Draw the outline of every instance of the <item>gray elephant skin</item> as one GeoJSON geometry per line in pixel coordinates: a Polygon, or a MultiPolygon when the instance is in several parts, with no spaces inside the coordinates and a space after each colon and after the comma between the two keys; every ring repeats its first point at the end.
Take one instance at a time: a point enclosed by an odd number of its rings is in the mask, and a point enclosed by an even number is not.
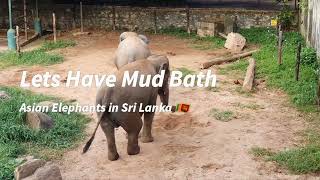
{"type": "Polygon", "coordinates": [[[153,58],[136,61],[124,66],[115,73],[117,80],[114,87],[101,87],[98,92],[96,99],[96,105],[104,105],[108,108],[110,104],[119,106],[119,111],[115,112],[97,112],[98,122],[95,131],[83,149],[83,153],[87,152],[94,138],[97,129],[100,123],[101,127],[106,136],[108,145],[108,159],[112,161],[117,160],[119,157],[116,146],[114,129],[120,126],[127,132],[128,136],[127,153],[130,155],[134,155],[140,153],[140,148],[138,144],[138,139],[139,133],[142,127],[141,141],[145,143],[154,141],[151,132],[153,119],[155,112],[146,112],[142,113],[137,110],[134,112],[124,112],[120,111],[120,107],[125,103],[132,105],[135,103],[140,104],[141,102],[143,108],[148,105],[156,105],[157,95],[159,95],[161,100],[164,105],[168,105],[169,97],[169,86],[168,82],[170,74],[169,63],[168,59],[164,56],[153,56],[153,58]],[[128,86],[122,87],[122,80],[125,71],[128,71],[131,76],[134,71],[139,71],[139,78],[142,75],[152,75],[153,78],[156,74],[160,74],[161,70],[165,70],[165,73],[162,87],[143,87],[135,86],[137,87],[128,86]],[[144,115],[144,120],[142,123],[142,115],[144,115]]]}
{"type": "Polygon", "coordinates": [[[149,41],[146,36],[142,35],[138,35],[137,33],[133,32],[125,32],[120,35],[119,40],[120,38],[120,42],[116,51],[114,59],[114,62],[117,68],[118,69],[127,64],[133,62],[137,60],[144,59],[151,55],[151,52],[148,45],[149,41]]]}

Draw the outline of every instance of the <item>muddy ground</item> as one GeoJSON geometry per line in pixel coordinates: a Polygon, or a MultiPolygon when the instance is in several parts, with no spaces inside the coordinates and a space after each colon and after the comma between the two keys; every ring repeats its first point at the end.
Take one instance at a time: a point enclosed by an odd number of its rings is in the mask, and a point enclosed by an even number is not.
{"type": "MultiPolygon", "coordinates": [[[[234,84],[234,80],[243,78],[241,73],[237,74],[221,75],[213,66],[212,68],[217,74],[218,88],[210,90],[206,88],[171,88],[170,104],[183,103],[191,104],[191,112],[185,113],[158,113],[155,118],[153,132],[154,142],[145,144],[140,142],[141,153],[134,156],[126,155],[126,146],[127,142],[124,131],[119,127],[116,132],[116,142],[120,157],[119,161],[110,162],[107,157],[107,141],[100,127],[92,146],[87,154],[82,155],[81,151],[85,141],[81,143],[79,147],[66,153],[62,159],[57,162],[60,166],[64,179],[141,179],[297,179],[312,178],[305,175],[293,175],[272,163],[256,159],[249,151],[254,147],[265,147],[275,151],[297,146],[302,142],[299,134],[306,126],[305,122],[296,109],[291,107],[286,95],[280,91],[266,89],[263,84],[259,85],[257,90],[251,94],[239,92],[239,85],[234,84]],[[229,122],[218,121],[212,114],[212,108],[221,111],[230,111],[234,114],[229,122]]],[[[65,63],[44,67],[37,66],[29,67],[15,67],[0,71],[0,84],[19,86],[22,70],[26,70],[33,75],[47,71],[64,75],[70,70],[75,71],[79,70],[84,74],[110,74],[116,70],[111,58],[117,46],[119,33],[113,32],[96,32],[88,36],[72,37],[69,33],[58,38],[73,39],[77,41],[77,46],[58,51],[65,55],[65,63]]],[[[151,49],[154,54],[167,54],[171,64],[171,69],[185,67],[191,70],[199,71],[199,63],[229,53],[226,49],[206,50],[199,50],[192,48],[188,40],[177,39],[171,36],[157,35],[149,35],[151,49]]],[[[96,88],[85,88],[81,87],[71,88],[61,86],[57,88],[31,88],[32,91],[58,96],[67,99],[76,99],[79,104],[86,105],[93,105],[95,100],[96,88]]],[[[89,124],[87,130],[88,135],[92,133],[97,120],[94,114],[88,114],[94,119],[89,124]]],[[[40,43],[35,42],[28,47],[35,46],[40,43]]]]}

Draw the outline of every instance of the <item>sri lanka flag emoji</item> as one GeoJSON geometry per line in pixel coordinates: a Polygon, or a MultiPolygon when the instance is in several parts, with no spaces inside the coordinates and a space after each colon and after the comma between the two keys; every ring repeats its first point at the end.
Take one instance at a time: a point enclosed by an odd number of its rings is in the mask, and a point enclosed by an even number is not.
{"type": "Polygon", "coordinates": [[[190,108],[190,105],[188,104],[177,104],[176,107],[175,111],[178,112],[188,112],[190,108]]]}

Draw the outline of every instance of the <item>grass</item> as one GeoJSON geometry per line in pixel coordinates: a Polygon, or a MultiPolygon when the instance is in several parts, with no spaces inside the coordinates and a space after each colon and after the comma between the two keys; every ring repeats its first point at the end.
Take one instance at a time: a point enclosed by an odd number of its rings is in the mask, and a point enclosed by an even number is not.
{"type": "Polygon", "coordinates": [[[72,40],[59,40],[55,43],[52,41],[45,41],[40,48],[40,50],[45,51],[50,51],[55,49],[59,49],[63,48],[72,47],[76,45],[76,42],[72,40]]]}
{"type": "Polygon", "coordinates": [[[183,28],[169,27],[170,28],[165,28],[160,30],[159,33],[169,35],[171,35],[179,38],[188,39],[190,40],[190,46],[193,48],[203,50],[208,50],[220,48],[224,46],[225,39],[218,37],[213,37],[209,36],[205,37],[198,37],[196,33],[192,32],[190,34],[185,30],[183,28]]]}
{"type": "Polygon", "coordinates": [[[25,113],[19,112],[19,109],[22,103],[29,105],[43,101],[49,100],[58,101],[58,99],[42,95],[36,95],[29,91],[22,90],[17,88],[5,87],[0,87],[0,91],[5,91],[12,97],[7,100],[0,100],[0,124],[1,122],[0,131],[0,179],[13,179],[13,170],[20,162],[17,158],[26,154],[45,159],[50,159],[59,157],[66,150],[75,146],[84,136],[84,131],[85,125],[89,120],[86,116],[76,113],[72,113],[69,115],[61,113],[47,113],[53,118],[55,122],[54,128],[47,131],[42,130],[38,131],[28,128],[24,123],[24,119],[25,113]]]}
{"type": "Polygon", "coordinates": [[[224,75],[229,74],[233,72],[245,72],[249,64],[249,63],[246,59],[242,59],[240,60],[235,62],[231,64],[226,65],[226,66],[219,69],[219,74],[220,74],[224,75]]]}
{"type": "Polygon", "coordinates": [[[275,153],[268,149],[259,147],[253,147],[252,149],[251,147],[250,153],[256,157],[262,158],[269,157],[273,156],[275,153]]]}
{"type": "Polygon", "coordinates": [[[184,67],[180,67],[182,68],[178,68],[176,69],[182,73],[182,79],[184,79],[187,75],[192,74],[194,74],[196,72],[194,71],[184,67]]]}
{"type": "Polygon", "coordinates": [[[234,117],[234,113],[231,111],[221,111],[215,108],[212,108],[209,113],[209,116],[216,118],[215,119],[220,121],[227,122],[233,119],[234,117]]]}
{"type": "Polygon", "coordinates": [[[255,103],[246,104],[240,103],[235,103],[234,106],[239,107],[243,109],[250,109],[255,110],[262,109],[265,108],[260,105],[255,103]]]}
{"type": "Polygon", "coordinates": [[[282,151],[270,157],[270,160],[274,161],[283,166],[289,169],[291,172],[296,173],[306,173],[313,172],[315,173],[320,171],[320,147],[318,146],[307,146],[305,147],[298,148],[296,149],[292,149],[284,151],[282,151]]]}
{"type": "MultiPolygon", "coordinates": [[[[266,28],[253,28],[251,29],[243,29],[240,33],[245,36],[249,43],[260,44],[261,50],[253,55],[257,62],[257,77],[266,78],[267,85],[272,88],[279,88],[287,92],[292,102],[298,109],[306,114],[309,112],[313,112],[313,123],[312,121],[313,127],[306,131],[308,141],[305,146],[273,153],[270,152],[264,149],[258,148],[252,150],[255,156],[262,156],[271,161],[273,161],[295,173],[299,173],[320,172],[320,141],[314,139],[319,139],[320,133],[319,126],[314,126],[315,122],[319,125],[320,121],[320,115],[315,106],[317,81],[318,77],[317,72],[316,73],[318,67],[310,63],[305,63],[301,64],[300,79],[297,83],[295,80],[295,72],[296,48],[299,41],[305,46],[304,40],[298,32],[287,32],[283,35],[285,39],[283,49],[283,63],[280,67],[277,63],[277,39],[275,30],[266,28]]],[[[241,66],[234,66],[234,68],[241,70],[241,66]]]]}
{"type": "Polygon", "coordinates": [[[284,39],[285,37],[283,48],[283,63],[280,67],[277,63],[277,41],[276,32],[274,29],[262,28],[253,28],[249,29],[242,29],[240,33],[245,36],[248,42],[258,44],[261,46],[261,50],[253,55],[257,62],[257,76],[258,78],[262,77],[267,79],[267,85],[270,87],[279,88],[285,91],[289,95],[291,100],[297,107],[304,108],[314,105],[316,100],[316,91],[317,81],[318,75],[317,75],[315,67],[305,64],[301,64],[300,79],[297,83],[295,80],[295,69],[296,53],[297,43],[300,42],[304,45],[304,41],[302,37],[299,33],[295,32],[284,32],[284,39]]]}
{"type": "Polygon", "coordinates": [[[55,43],[50,41],[48,41],[44,42],[40,48],[34,50],[23,52],[19,54],[14,51],[7,51],[0,53],[0,69],[1,69],[12,66],[21,65],[25,65],[29,66],[34,65],[49,65],[63,62],[64,58],[60,55],[55,53],[49,53],[47,52],[56,49],[68,47],[72,46],[76,46],[74,41],[66,40],[60,40],[55,43]]]}

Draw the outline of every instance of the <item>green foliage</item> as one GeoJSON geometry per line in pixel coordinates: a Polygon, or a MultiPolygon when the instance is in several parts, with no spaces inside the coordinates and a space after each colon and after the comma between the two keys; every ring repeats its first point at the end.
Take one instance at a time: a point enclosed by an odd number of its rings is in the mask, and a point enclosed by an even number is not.
{"type": "Polygon", "coordinates": [[[301,63],[305,65],[310,65],[308,66],[314,67],[315,71],[318,67],[317,56],[316,52],[313,48],[307,47],[306,47],[302,49],[301,56],[301,63]]]}
{"type": "Polygon", "coordinates": [[[215,108],[214,108],[210,110],[209,115],[210,116],[214,117],[215,119],[220,121],[227,122],[233,119],[234,117],[234,113],[231,111],[221,111],[215,108]]]}
{"type": "Polygon", "coordinates": [[[289,170],[295,173],[319,172],[320,170],[320,147],[318,146],[307,146],[305,147],[283,151],[274,155],[269,159],[276,162],[283,166],[287,167],[289,170]]]}
{"type": "Polygon", "coordinates": [[[246,60],[245,59],[241,59],[241,60],[235,62],[231,64],[226,65],[226,66],[219,69],[219,73],[222,74],[229,74],[229,73],[234,71],[241,72],[245,72],[248,66],[249,62],[246,60]]]}
{"type": "Polygon", "coordinates": [[[302,10],[306,10],[308,7],[308,1],[310,0],[300,0],[299,5],[299,6],[302,10]]]}
{"type": "Polygon", "coordinates": [[[72,47],[76,45],[76,42],[72,40],[58,40],[56,43],[52,41],[45,41],[40,48],[40,50],[45,51],[49,51],[51,50],[64,48],[68,47],[72,47]]]}
{"type": "Polygon", "coordinates": [[[289,29],[292,25],[295,17],[294,16],[294,12],[291,10],[289,6],[285,5],[284,7],[278,16],[279,21],[282,26],[283,29],[289,29]]]}
{"type": "Polygon", "coordinates": [[[164,34],[171,35],[180,38],[186,39],[190,39],[191,41],[192,47],[198,49],[202,50],[206,50],[218,48],[223,47],[224,45],[225,40],[219,37],[214,37],[210,36],[204,37],[198,37],[196,33],[192,32],[190,34],[185,30],[182,28],[178,28],[171,26],[173,27],[165,28],[160,30],[159,33],[164,34]]]}
{"type": "Polygon", "coordinates": [[[194,74],[196,72],[194,71],[193,71],[187,68],[183,67],[176,69],[182,73],[182,78],[183,80],[186,76],[186,75],[190,74],[194,74]]]}
{"type": "Polygon", "coordinates": [[[268,149],[259,147],[253,147],[252,149],[251,147],[250,153],[254,155],[256,157],[260,157],[264,158],[269,157],[275,154],[276,153],[274,153],[268,149]]]}
{"type": "Polygon", "coordinates": [[[296,52],[297,43],[300,42],[305,46],[303,39],[299,33],[295,32],[288,32],[284,33],[283,56],[283,63],[280,67],[277,63],[277,39],[276,34],[274,29],[264,28],[253,28],[249,29],[242,29],[240,33],[245,36],[249,43],[255,43],[260,45],[260,51],[253,55],[257,62],[257,77],[267,78],[267,85],[273,87],[280,88],[288,93],[291,98],[292,102],[299,107],[309,107],[306,105],[314,105],[316,98],[317,74],[314,70],[313,66],[306,64],[302,64],[300,72],[300,79],[297,83],[295,80],[295,74],[296,52]]]}
{"type": "Polygon", "coordinates": [[[16,65],[37,65],[35,64],[44,65],[49,65],[62,62],[64,58],[60,55],[56,54],[50,54],[40,50],[34,50],[32,51],[23,52],[19,54],[14,51],[8,51],[1,53],[0,54],[0,63],[2,63],[4,68],[5,67],[16,65]]]}
{"type": "Polygon", "coordinates": [[[13,179],[13,171],[19,162],[15,159],[27,153],[45,158],[43,152],[58,151],[62,151],[73,146],[84,137],[84,131],[85,125],[88,121],[88,118],[83,115],[76,113],[72,113],[69,115],[61,113],[47,113],[54,119],[55,123],[54,128],[47,131],[42,130],[38,131],[28,128],[24,123],[24,119],[25,113],[19,112],[20,107],[24,102],[27,105],[34,105],[32,104],[47,100],[53,100],[57,101],[58,99],[41,95],[36,95],[28,91],[21,90],[17,88],[0,87],[0,89],[8,93],[11,97],[10,99],[1,101],[0,106],[0,124],[1,122],[0,131],[0,179],[13,179]]]}
{"type": "Polygon", "coordinates": [[[16,65],[49,65],[63,62],[63,56],[53,53],[48,53],[47,51],[53,50],[55,49],[68,47],[72,46],[76,46],[74,41],[66,40],[60,40],[55,43],[50,41],[51,42],[47,41],[39,48],[31,51],[22,52],[19,54],[14,51],[8,51],[0,53],[0,69],[3,68],[16,65]]]}

